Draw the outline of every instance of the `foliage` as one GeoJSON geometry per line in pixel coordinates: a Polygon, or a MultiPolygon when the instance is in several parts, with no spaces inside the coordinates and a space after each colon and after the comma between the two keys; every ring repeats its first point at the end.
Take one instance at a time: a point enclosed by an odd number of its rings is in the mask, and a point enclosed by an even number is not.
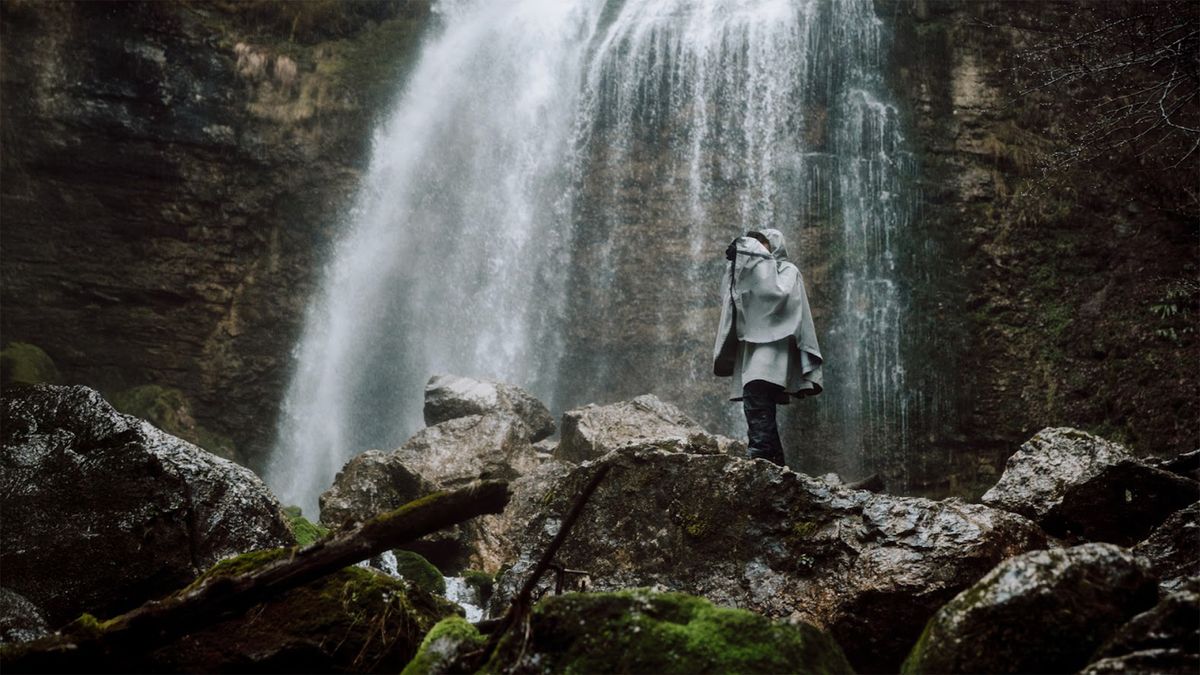
{"type": "Polygon", "coordinates": [[[53,360],[40,348],[31,344],[19,342],[11,342],[0,353],[0,382],[7,384],[55,383],[59,381],[59,374],[53,360]]]}
{"type": "Polygon", "coordinates": [[[1196,333],[1197,312],[1200,308],[1200,282],[1190,278],[1181,278],[1168,281],[1160,299],[1149,307],[1149,311],[1158,321],[1153,333],[1156,337],[1170,342],[1175,345],[1181,345],[1184,339],[1196,333]]]}

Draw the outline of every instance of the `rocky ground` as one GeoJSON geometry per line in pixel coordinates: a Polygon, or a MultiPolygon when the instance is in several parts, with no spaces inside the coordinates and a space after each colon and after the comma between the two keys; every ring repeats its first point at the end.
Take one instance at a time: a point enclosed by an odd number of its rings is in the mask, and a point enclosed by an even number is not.
{"type": "Polygon", "coordinates": [[[1133,457],[1125,447],[1074,429],[1044,429],[1012,454],[1005,471],[980,503],[893,496],[743,458],[741,444],[708,433],[670,404],[649,395],[607,406],[589,406],[564,413],[558,437],[543,404],[512,385],[444,376],[432,379],[426,393],[428,427],[395,451],[367,451],[346,465],[322,500],[322,529],[283,509],[253,473],[115,410],[90,388],[41,385],[9,387],[3,396],[0,505],[4,520],[0,601],[0,659],[20,671],[48,634],[106,630],[102,620],[153,599],[199,587],[195,579],[246,572],[284,556],[293,544],[320,546],[320,538],[435,492],[487,477],[508,480],[512,497],[504,514],[479,518],[272,598],[243,614],[221,617],[154,648],[140,647],[96,666],[158,672],[228,671],[249,672],[755,672],[1194,672],[1200,664],[1200,538],[1196,452],[1153,464],[1133,457]],[[515,629],[493,634],[587,486],[604,473],[533,592],[534,605],[515,629]],[[456,600],[488,610],[474,625],[446,595],[453,587],[456,600]]]}

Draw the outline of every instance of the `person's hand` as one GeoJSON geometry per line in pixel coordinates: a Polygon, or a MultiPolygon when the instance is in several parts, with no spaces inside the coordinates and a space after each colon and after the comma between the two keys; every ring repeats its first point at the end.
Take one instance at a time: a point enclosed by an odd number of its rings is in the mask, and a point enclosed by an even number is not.
{"type": "Polygon", "coordinates": [[[735,260],[737,253],[737,239],[734,239],[725,250],[725,255],[727,260],[731,261],[735,260]]]}

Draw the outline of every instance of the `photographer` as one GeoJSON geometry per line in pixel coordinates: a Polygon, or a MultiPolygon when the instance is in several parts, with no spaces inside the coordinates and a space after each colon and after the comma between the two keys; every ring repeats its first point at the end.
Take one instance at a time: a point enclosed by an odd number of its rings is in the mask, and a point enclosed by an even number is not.
{"type": "Polygon", "coordinates": [[[797,267],[788,261],[782,233],[773,228],[759,232],[753,231],[734,240],[726,250],[727,266],[721,285],[722,312],[714,350],[714,375],[733,378],[731,401],[742,401],[748,427],[748,458],[767,460],[784,466],[784,454],[776,422],[776,404],[788,404],[790,398],[816,395],[822,391],[821,357],[803,280],[797,267]]]}

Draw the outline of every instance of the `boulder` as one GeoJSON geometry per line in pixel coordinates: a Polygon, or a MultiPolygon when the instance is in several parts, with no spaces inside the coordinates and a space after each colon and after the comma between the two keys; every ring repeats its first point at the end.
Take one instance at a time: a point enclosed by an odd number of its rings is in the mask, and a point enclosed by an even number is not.
{"type": "Polygon", "coordinates": [[[6,588],[0,588],[0,645],[27,642],[49,635],[50,631],[41,610],[22,595],[6,588]]]}
{"type": "MultiPolygon", "coordinates": [[[[842,649],[828,634],[807,623],[779,623],[745,610],[715,606],[707,600],[685,594],[636,589],[609,593],[575,593],[545,598],[533,608],[527,630],[510,634],[501,641],[488,667],[503,672],[542,673],[852,673],[842,649]]],[[[464,672],[472,665],[462,657],[486,642],[473,627],[453,617],[436,627],[404,675],[464,672]]]]}
{"type": "Polygon", "coordinates": [[[1177,673],[1181,675],[1193,675],[1200,670],[1200,579],[1194,578],[1181,586],[1180,590],[1166,596],[1152,609],[1136,616],[1119,629],[1096,653],[1094,662],[1084,669],[1083,673],[1123,673],[1134,672],[1177,673]]]}
{"type": "Polygon", "coordinates": [[[319,496],[320,521],[327,526],[340,527],[351,523],[362,522],[433,492],[437,489],[432,483],[388,454],[373,448],[364,452],[350,460],[338,473],[331,488],[319,496]]]}
{"type": "Polygon", "coordinates": [[[1108,543],[1090,543],[1068,548],[1029,552],[1005,561],[942,607],[930,621],[904,664],[903,673],[1072,673],[1087,665],[1095,649],[1125,621],[1156,603],[1156,584],[1145,564],[1125,549],[1108,543]]]}
{"type": "Polygon", "coordinates": [[[1200,448],[1171,458],[1162,458],[1147,460],[1155,467],[1195,480],[1200,480],[1200,448]]]}
{"type": "Polygon", "coordinates": [[[251,550],[292,544],[293,537],[276,499],[252,472],[113,409],[96,391],[85,387],[38,385],[7,390],[0,406],[0,503],[4,519],[0,560],[5,585],[41,607],[53,627],[84,612],[111,616],[181,587],[218,560],[251,550]]]}
{"type": "Polygon", "coordinates": [[[555,431],[554,420],[547,407],[524,389],[507,383],[474,379],[452,375],[433,375],[425,387],[424,419],[427,426],[433,426],[449,420],[474,415],[498,414],[515,417],[527,427],[529,440],[533,443],[551,436],[555,431]]]}
{"type": "Polygon", "coordinates": [[[1150,563],[1152,572],[1158,577],[1164,589],[1170,591],[1177,590],[1188,577],[1200,577],[1200,501],[1175,513],[1159,526],[1144,540],[1132,548],[1134,553],[1147,559],[1150,563]]]}
{"type": "Polygon", "coordinates": [[[549,489],[540,513],[529,522],[520,539],[520,557],[499,582],[489,608],[496,614],[507,606],[560,526],[561,520],[600,465],[611,467],[555,559],[566,567],[590,572],[590,589],[601,591],[650,586],[699,595],[721,605],[748,609],[772,618],[807,621],[830,631],[859,671],[895,670],[928,618],[944,603],[1008,556],[1045,545],[1041,530],[1021,516],[958,500],[936,501],[876,494],[839,487],[763,461],[662,451],[651,445],[610,454],[599,461],[580,465],[549,489]]]}
{"type": "Polygon", "coordinates": [[[546,478],[558,470],[540,471],[541,466],[559,464],[531,447],[524,424],[512,416],[489,414],[455,418],[421,430],[398,449],[387,454],[373,449],[354,458],[339,472],[332,487],[321,496],[321,522],[331,527],[362,521],[440,489],[455,488],[483,477],[510,480],[513,498],[504,514],[479,518],[433,534],[411,543],[407,548],[423,556],[447,574],[455,574],[468,567],[493,571],[512,558],[514,547],[510,542],[509,529],[525,523],[514,519],[514,514],[528,512],[519,505],[538,499],[546,478]]]}
{"type": "Polygon", "coordinates": [[[604,405],[593,404],[563,412],[560,441],[555,451],[555,457],[561,460],[579,462],[598,458],[614,450],[635,446],[642,447],[652,443],[662,450],[703,454],[727,454],[744,457],[746,449],[744,442],[708,433],[679,409],[649,393],[627,401],[604,405]]]}
{"type": "Polygon", "coordinates": [[[983,503],[1027,516],[1037,522],[1052,535],[1130,546],[1141,540],[1172,513],[1200,499],[1200,482],[1157,468],[1135,457],[1123,446],[1072,428],[1046,428],[1022,445],[1009,459],[1000,480],[982,496],[983,503]]]}

